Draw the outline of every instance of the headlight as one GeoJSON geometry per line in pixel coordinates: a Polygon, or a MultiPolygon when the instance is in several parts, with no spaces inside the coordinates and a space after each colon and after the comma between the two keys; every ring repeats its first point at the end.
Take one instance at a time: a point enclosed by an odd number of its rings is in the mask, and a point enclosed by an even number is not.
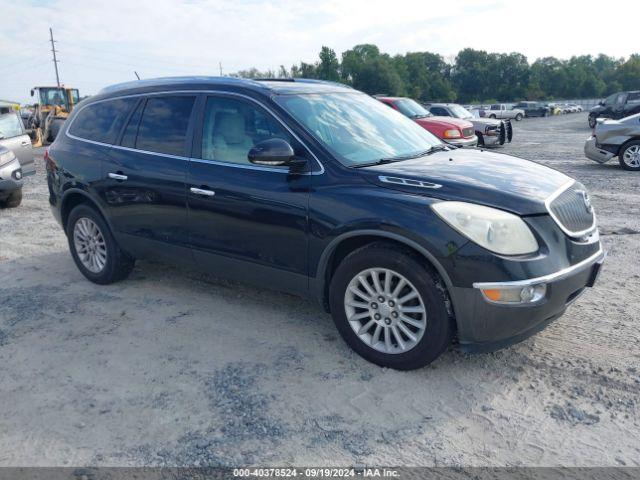
{"type": "Polygon", "coordinates": [[[2,153],[0,153],[0,166],[2,166],[13,161],[16,158],[14,152],[9,150],[9,151],[2,153]]]}
{"type": "Polygon", "coordinates": [[[443,135],[445,139],[446,138],[459,138],[462,136],[460,131],[456,129],[449,129],[451,130],[446,130],[443,135]]]}
{"type": "Polygon", "coordinates": [[[442,219],[459,232],[481,246],[495,253],[506,255],[518,255],[532,253],[538,251],[538,244],[530,229],[520,217],[504,211],[471,203],[451,201],[444,201],[432,205],[433,209],[442,219]]]}

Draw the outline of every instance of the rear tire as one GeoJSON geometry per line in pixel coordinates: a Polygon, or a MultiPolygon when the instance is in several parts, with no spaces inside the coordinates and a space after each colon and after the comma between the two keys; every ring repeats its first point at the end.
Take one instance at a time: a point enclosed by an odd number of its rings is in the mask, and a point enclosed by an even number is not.
{"type": "Polygon", "coordinates": [[[496,119],[496,115],[495,114],[491,114],[489,117],[489,118],[496,119]]]}
{"type": "Polygon", "coordinates": [[[619,162],[623,169],[630,171],[640,171],[640,140],[635,140],[624,145],[619,154],[618,158],[619,162]]]}
{"type": "Polygon", "coordinates": [[[484,146],[484,137],[481,133],[477,132],[476,133],[478,139],[477,146],[480,147],[484,146]]]}
{"type": "Polygon", "coordinates": [[[126,278],[133,268],[135,260],[120,249],[107,224],[99,212],[89,205],[82,204],[75,207],[69,215],[66,229],[70,251],[78,269],[89,280],[98,284],[110,284],[126,278]]]}
{"type": "Polygon", "coordinates": [[[447,297],[439,278],[417,255],[391,244],[380,242],[365,246],[351,253],[340,263],[332,278],[329,291],[329,301],[334,322],[343,339],[354,351],[367,360],[381,366],[402,370],[416,369],[429,364],[444,352],[452,342],[454,334],[454,326],[447,309],[447,297]]]}
{"type": "Polygon", "coordinates": [[[21,203],[23,195],[22,192],[22,187],[10,194],[4,201],[0,202],[0,207],[5,208],[14,208],[18,207],[21,203]]]}

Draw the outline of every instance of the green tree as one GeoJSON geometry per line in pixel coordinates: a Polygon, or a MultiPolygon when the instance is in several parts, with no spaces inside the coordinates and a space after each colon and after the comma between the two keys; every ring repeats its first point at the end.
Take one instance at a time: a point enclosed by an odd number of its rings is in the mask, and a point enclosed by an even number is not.
{"type": "Polygon", "coordinates": [[[325,80],[338,82],[340,79],[340,62],[334,50],[323,45],[319,55],[320,61],[317,66],[317,78],[325,80]]]}
{"type": "Polygon", "coordinates": [[[615,79],[620,86],[622,90],[640,90],[640,54],[632,54],[627,61],[618,66],[615,77],[615,79]]]}

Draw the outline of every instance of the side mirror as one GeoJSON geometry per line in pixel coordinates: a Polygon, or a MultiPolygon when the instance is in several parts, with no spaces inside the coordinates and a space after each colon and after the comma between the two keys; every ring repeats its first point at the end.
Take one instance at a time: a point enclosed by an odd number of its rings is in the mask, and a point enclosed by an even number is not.
{"type": "Polygon", "coordinates": [[[257,143],[248,153],[248,160],[252,163],[257,165],[274,166],[282,166],[291,164],[295,157],[294,150],[288,142],[280,138],[273,138],[257,143]]]}

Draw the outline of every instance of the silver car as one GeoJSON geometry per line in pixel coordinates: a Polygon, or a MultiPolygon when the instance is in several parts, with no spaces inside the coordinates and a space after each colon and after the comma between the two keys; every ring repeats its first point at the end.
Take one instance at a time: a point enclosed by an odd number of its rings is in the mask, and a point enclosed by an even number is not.
{"type": "Polygon", "coordinates": [[[590,159],[600,163],[604,163],[617,156],[620,164],[624,169],[634,171],[640,171],[640,113],[619,120],[607,119],[598,119],[592,136],[587,139],[584,148],[585,155],[590,159]]]}
{"type": "Polygon", "coordinates": [[[18,112],[12,108],[0,109],[0,207],[16,207],[20,204],[22,197],[22,177],[35,173],[34,157],[30,138],[26,132],[21,118],[18,112]]]}

